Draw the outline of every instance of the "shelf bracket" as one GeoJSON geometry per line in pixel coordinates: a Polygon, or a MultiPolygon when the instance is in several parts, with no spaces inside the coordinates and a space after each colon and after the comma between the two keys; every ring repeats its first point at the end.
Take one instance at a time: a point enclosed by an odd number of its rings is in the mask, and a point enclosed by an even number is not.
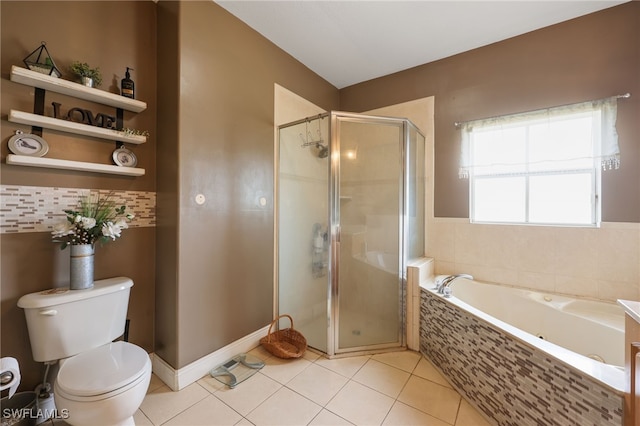
{"type": "Polygon", "coordinates": [[[116,108],[116,129],[121,131],[124,127],[124,110],[121,108],[116,108]]]}
{"type": "MultiPolygon", "coordinates": [[[[39,115],[44,116],[44,106],[46,90],[39,88],[35,88],[34,105],[33,113],[39,115]]],[[[43,128],[38,126],[32,126],[31,132],[36,135],[42,137],[43,132],[43,128]]]]}
{"type": "MultiPolygon", "coordinates": [[[[124,110],[121,108],[116,108],[116,129],[121,131],[124,127],[124,110]]],[[[120,148],[124,147],[124,142],[120,141],[116,141],[116,149],[120,149],[120,148]]]]}

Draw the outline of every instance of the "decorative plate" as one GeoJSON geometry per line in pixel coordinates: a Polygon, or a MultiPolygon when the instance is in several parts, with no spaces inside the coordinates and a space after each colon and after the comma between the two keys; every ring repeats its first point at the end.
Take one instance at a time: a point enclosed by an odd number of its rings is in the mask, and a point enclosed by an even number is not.
{"type": "Polygon", "coordinates": [[[9,150],[13,153],[19,155],[42,157],[47,153],[49,148],[47,142],[39,136],[22,132],[21,130],[16,130],[16,134],[9,139],[8,144],[9,150]]]}
{"type": "Polygon", "coordinates": [[[112,155],[112,159],[116,165],[126,167],[135,167],[137,164],[137,159],[134,153],[128,149],[123,147],[115,149],[112,155]]]}

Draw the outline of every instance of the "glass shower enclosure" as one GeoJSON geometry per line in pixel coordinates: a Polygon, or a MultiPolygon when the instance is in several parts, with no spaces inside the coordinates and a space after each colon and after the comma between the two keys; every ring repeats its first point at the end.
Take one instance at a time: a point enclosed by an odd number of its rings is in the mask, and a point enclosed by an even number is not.
{"type": "Polygon", "coordinates": [[[276,309],[279,314],[289,314],[295,319],[294,327],[307,338],[308,345],[331,356],[357,352],[370,352],[398,348],[405,346],[406,262],[424,255],[425,137],[408,119],[373,116],[341,112],[331,112],[279,126],[277,149],[276,274],[277,292],[276,309]]]}

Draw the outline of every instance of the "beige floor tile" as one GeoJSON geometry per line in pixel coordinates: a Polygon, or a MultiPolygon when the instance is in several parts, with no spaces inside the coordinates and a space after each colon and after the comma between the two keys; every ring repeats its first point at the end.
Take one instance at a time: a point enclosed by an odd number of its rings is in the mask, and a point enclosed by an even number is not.
{"type": "Polygon", "coordinates": [[[303,358],[293,359],[282,359],[275,357],[271,357],[265,361],[265,366],[259,371],[263,374],[277,381],[282,384],[286,384],[292,379],[312,364],[311,362],[303,358]]]}
{"type": "Polygon", "coordinates": [[[407,372],[411,373],[415,368],[422,356],[420,353],[413,351],[407,350],[405,351],[391,352],[373,355],[372,358],[376,360],[400,369],[407,372]]]}
{"type": "Polygon", "coordinates": [[[146,393],[150,393],[164,385],[165,385],[159,377],[154,374],[152,374],[149,386],[146,393]]]}
{"type": "Polygon", "coordinates": [[[145,416],[143,412],[139,409],[138,409],[134,415],[134,422],[136,426],[153,426],[153,424],[150,419],[145,416]]]}
{"type": "Polygon", "coordinates": [[[358,382],[375,390],[393,398],[397,398],[410,376],[410,373],[384,363],[376,361],[375,359],[371,359],[353,376],[353,380],[358,382]]]}
{"type": "Polygon", "coordinates": [[[455,421],[461,398],[457,392],[451,389],[416,376],[411,376],[407,384],[398,397],[398,401],[402,402],[410,406],[451,424],[455,421]]]}
{"type": "Polygon", "coordinates": [[[255,426],[249,420],[243,417],[239,422],[234,425],[235,426],[255,426]]]}
{"type": "Polygon", "coordinates": [[[422,357],[413,372],[414,375],[418,376],[447,387],[452,388],[448,381],[444,378],[432,363],[426,358],[422,357]]]}
{"type": "Polygon", "coordinates": [[[273,356],[272,355],[271,353],[270,353],[260,345],[248,352],[248,354],[256,357],[262,359],[260,360],[265,360],[273,356]]]}
{"type": "Polygon", "coordinates": [[[284,426],[288,425],[295,426],[308,424],[320,411],[322,407],[285,387],[282,387],[254,410],[245,417],[257,426],[270,426],[275,425],[284,426]]]}
{"type": "Polygon", "coordinates": [[[491,426],[489,422],[472,406],[466,401],[467,400],[462,399],[455,425],[458,426],[491,426]]]}
{"type": "Polygon", "coordinates": [[[325,409],[323,409],[309,424],[309,426],[348,426],[353,424],[325,409]]]}
{"type": "Polygon", "coordinates": [[[392,398],[358,383],[350,380],[326,406],[327,409],[341,417],[357,425],[380,425],[388,413],[394,402],[392,398]]]}
{"type": "Polygon", "coordinates": [[[170,426],[208,426],[221,425],[219,426],[233,425],[242,419],[242,416],[226,405],[213,395],[209,396],[190,407],[168,421],[163,425],[170,426]]]}
{"type": "Polygon", "coordinates": [[[333,359],[321,358],[315,361],[316,364],[329,369],[337,373],[350,378],[367,362],[370,357],[368,356],[358,356],[354,357],[350,357],[333,359]]]}
{"type": "Polygon", "coordinates": [[[450,426],[450,424],[429,415],[421,411],[400,402],[396,402],[387,416],[382,425],[397,426],[413,426],[417,425],[424,426],[450,426]]]}
{"type": "Polygon", "coordinates": [[[315,350],[307,349],[303,355],[304,358],[312,362],[316,361],[316,360],[322,356],[323,355],[314,351],[315,350]]]}
{"type": "Polygon", "coordinates": [[[346,377],[320,366],[316,364],[312,364],[307,368],[291,380],[286,386],[316,403],[322,406],[326,405],[348,381],[346,377]]]}
{"type": "Polygon", "coordinates": [[[165,385],[146,395],[141,405],[140,410],[156,425],[161,424],[172,418],[178,414],[206,397],[210,394],[197,383],[193,383],[178,392],[174,392],[165,385]]]}
{"type": "Polygon", "coordinates": [[[280,383],[258,372],[232,390],[225,386],[225,387],[217,391],[214,395],[237,412],[244,416],[253,410],[279,389],[283,386],[280,383]]]}
{"type": "Polygon", "coordinates": [[[209,375],[207,375],[196,382],[211,393],[214,393],[226,387],[226,385],[219,381],[209,375]]]}

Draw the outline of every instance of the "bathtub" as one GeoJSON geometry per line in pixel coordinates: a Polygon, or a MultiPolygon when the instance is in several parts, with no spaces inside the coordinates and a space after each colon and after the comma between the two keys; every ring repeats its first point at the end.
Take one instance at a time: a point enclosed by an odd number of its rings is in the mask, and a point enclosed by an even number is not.
{"type": "Polygon", "coordinates": [[[452,283],[453,295],[448,299],[433,290],[434,280],[424,282],[421,293],[420,349],[462,394],[495,424],[518,426],[533,425],[620,426],[622,422],[624,388],[624,310],[615,304],[585,300],[462,279],[458,279],[452,283]]]}

